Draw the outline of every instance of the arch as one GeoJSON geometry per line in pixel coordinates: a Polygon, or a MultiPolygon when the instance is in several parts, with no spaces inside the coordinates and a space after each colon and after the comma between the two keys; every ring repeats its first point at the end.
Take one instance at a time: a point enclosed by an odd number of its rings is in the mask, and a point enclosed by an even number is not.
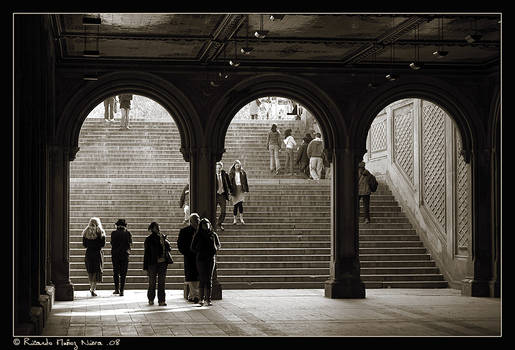
{"type": "Polygon", "coordinates": [[[476,125],[478,120],[480,120],[474,107],[474,103],[459,92],[441,81],[427,77],[426,76],[424,81],[409,81],[392,86],[385,87],[373,93],[370,93],[358,104],[367,106],[360,114],[363,118],[355,118],[355,123],[351,126],[352,135],[355,135],[353,142],[358,149],[366,149],[366,139],[368,131],[374,119],[383,108],[396,101],[407,98],[420,98],[434,103],[446,111],[449,116],[454,120],[461,136],[465,160],[469,164],[472,150],[484,144],[485,139],[485,135],[482,128],[476,125]]]}
{"type": "Polygon", "coordinates": [[[492,99],[490,107],[489,120],[490,121],[489,128],[488,137],[489,135],[489,140],[488,144],[492,145],[494,149],[496,144],[499,140],[500,136],[497,129],[498,127],[501,128],[501,108],[502,110],[500,91],[497,84],[492,95],[492,99]]]}
{"type": "Polygon", "coordinates": [[[56,134],[57,140],[60,144],[73,150],[78,150],[79,134],[83,123],[92,110],[107,97],[123,93],[134,93],[152,99],[164,107],[174,120],[179,130],[181,141],[181,152],[185,160],[189,162],[190,148],[194,142],[195,134],[194,130],[199,128],[201,124],[197,113],[193,105],[183,92],[169,82],[153,74],[138,72],[119,72],[102,75],[98,81],[89,83],[78,91],[66,104],[60,116],[56,134]]]}
{"type": "Polygon", "coordinates": [[[211,124],[206,130],[213,130],[208,136],[208,144],[213,146],[217,157],[221,159],[224,149],[226,131],[237,112],[247,104],[257,98],[267,96],[279,96],[296,100],[311,112],[325,133],[324,141],[326,149],[332,149],[344,142],[348,142],[348,133],[339,109],[330,97],[317,86],[308,80],[285,74],[264,74],[243,80],[224,94],[212,111],[211,124]]]}

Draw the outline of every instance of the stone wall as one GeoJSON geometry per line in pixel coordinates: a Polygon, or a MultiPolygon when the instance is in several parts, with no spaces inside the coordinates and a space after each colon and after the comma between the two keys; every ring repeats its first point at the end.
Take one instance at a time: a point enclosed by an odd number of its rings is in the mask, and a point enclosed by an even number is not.
{"type": "Polygon", "coordinates": [[[460,154],[462,146],[460,133],[452,119],[442,108],[428,101],[417,99],[404,99],[391,104],[379,113],[372,123],[367,138],[367,152],[364,157],[367,169],[391,185],[392,190],[441,268],[452,287],[459,288],[466,274],[471,240],[471,197],[470,164],[466,163],[460,154]]]}

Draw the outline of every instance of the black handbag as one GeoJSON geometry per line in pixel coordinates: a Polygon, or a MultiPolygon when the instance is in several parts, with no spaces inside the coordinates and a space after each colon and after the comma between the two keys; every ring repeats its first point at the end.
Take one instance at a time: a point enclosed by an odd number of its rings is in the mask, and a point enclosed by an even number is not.
{"type": "Polygon", "coordinates": [[[171,248],[170,244],[168,240],[165,240],[165,249],[166,251],[165,256],[165,260],[167,263],[168,264],[173,264],[173,260],[171,252],[171,248]]]}

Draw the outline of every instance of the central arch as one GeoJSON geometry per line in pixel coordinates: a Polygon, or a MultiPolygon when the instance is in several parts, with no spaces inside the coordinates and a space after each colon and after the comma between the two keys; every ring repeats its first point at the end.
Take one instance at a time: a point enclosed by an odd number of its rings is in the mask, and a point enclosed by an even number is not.
{"type": "Polygon", "coordinates": [[[262,96],[280,96],[295,100],[307,108],[314,115],[322,129],[326,131],[324,138],[325,148],[329,150],[340,147],[342,142],[346,143],[349,139],[346,125],[339,109],[331,98],[322,90],[310,81],[305,79],[284,74],[264,74],[243,80],[225,93],[212,110],[212,118],[208,118],[211,123],[205,130],[213,130],[208,135],[208,144],[213,146],[216,153],[220,159],[224,149],[226,132],[235,114],[244,106],[253,100],[262,96]]]}

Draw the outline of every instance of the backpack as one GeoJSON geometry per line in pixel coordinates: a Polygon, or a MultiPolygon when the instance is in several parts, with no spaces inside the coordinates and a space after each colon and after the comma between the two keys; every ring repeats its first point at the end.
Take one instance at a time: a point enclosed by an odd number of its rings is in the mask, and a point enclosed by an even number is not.
{"type": "Polygon", "coordinates": [[[368,182],[371,192],[375,192],[377,190],[378,184],[377,180],[376,180],[375,176],[370,173],[369,174],[369,178],[368,182]]]}

